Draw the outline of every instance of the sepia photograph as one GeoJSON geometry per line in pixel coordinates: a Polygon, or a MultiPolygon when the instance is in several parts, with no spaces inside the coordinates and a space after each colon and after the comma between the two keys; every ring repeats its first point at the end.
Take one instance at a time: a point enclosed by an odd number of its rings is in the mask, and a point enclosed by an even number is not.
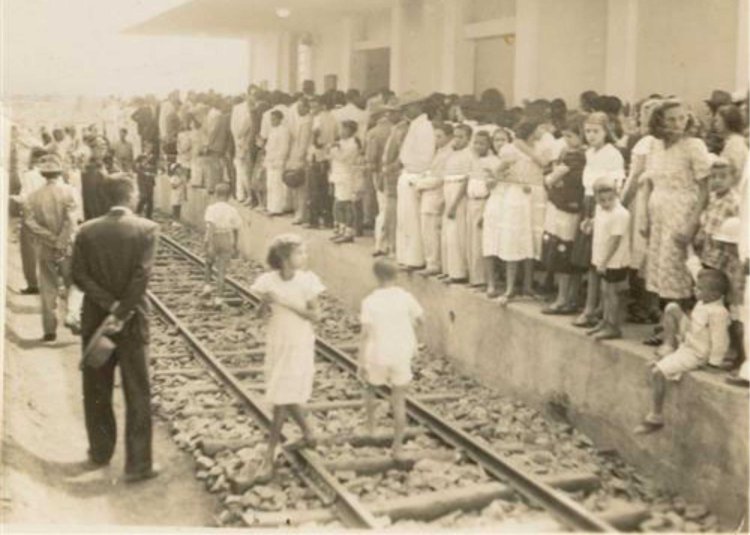
{"type": "Polygon", "coordinates": [[[381,533],[749,533],[750,331],[746,327],[750,297],[749,0],[0,0],[0,275],[0,432],[0,533],[348,533],[365,530],[381,533]]]}

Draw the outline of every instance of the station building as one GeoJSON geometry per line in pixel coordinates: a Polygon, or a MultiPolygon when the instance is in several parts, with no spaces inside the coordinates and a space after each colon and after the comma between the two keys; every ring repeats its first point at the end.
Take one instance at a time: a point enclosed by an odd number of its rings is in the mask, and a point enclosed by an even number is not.
{"type": "Polygon", "coordinates": [[[127,33],[234,37],[248,41],[250,64],[236,66],[248,70],[248,79],[274,90],[297,91],[304,79],[313,79],[318,89],[355,87],[369,92],[387,86],[397,92],[409,91],[478,94],[491,86],[501,90],[509,103],[520,104],[525,99],[562,97],[573,106],[582,90],[590,89],[619,96],[629,102],[655,93],[680,95],[689,102],[699,102],[717,88],[732,91],[748,89],[748,0],[190,0],[138,25],[127,29],[127,33]]]}

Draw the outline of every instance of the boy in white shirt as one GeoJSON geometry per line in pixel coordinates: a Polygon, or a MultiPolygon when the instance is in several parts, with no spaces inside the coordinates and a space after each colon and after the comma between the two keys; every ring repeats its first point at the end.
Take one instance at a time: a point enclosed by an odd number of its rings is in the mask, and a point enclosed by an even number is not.
{"type": "Polygon", "coordinates": [[[418,348],[415,330],[421,323],[423,312],[422,308],[412,295],[394,284],[398,269],[390,260],[380,259],[374,263],[373,272],[378,282],[378,288],[363,300],[361,311],[362,337],[359,355],[359,376],[365,384],[365,403],[368,433],[374,434],[374,392],[372,387],[387,384],[391,389],[391,403],[394,420],[394,437],[392,445],[393,458],[397,461],[403,460],[402,449],[406,426],[406,408],[405,401],[408,385],[412,381],[411,361],[418,348]]]}
{"type": "Polygon", "coordinates": [[[215,193],[217,200],[206,208],[204,219],[206,226],[204,242],[206,257],[205,281],[203,296],[208,297],[212,291],[211,281],[213,268],[215,265],[217,274],[216,287],[216,294],[214,300],[214,306],[220,308],[223,303],[224,279],[230,258],[238,256],[238,235],[242,220],[237,210],[227,202],[230,196],[230,186],[226,183],[221,183],[216,186],[215,193]]]}
{"type": "Polygon", "coordinates": [[[630,260],[630,212],[620,203],[615,180],[609,177],[602,177],[596,181],[594,188],[596,209],[593,226],[592,264],[601,278],[602,290],[603,320],[587,333],[597,340],[608,340],[622,337],[621,327],[623,320],[623,293],[627,291],[627,279],[630,260]]]}
{"type": "Polygon", "coordinates": [[[709,369],[719,370],[729,346],[729,332],[730,314],[724,305],[723,300],[729,289],[729,281],[726,275],[717,269],[701,269],[696,276],[695,296],[698,301],[690,314],[685,313],[677,303],[670,303],[665,309],[662,321],[664,329],[664,343],[657,352],[662,359],[652,365],[653,397],[652,410],[635,430],[636,434],[648,434],[664,427],[663,411],[667,380],[678,381],[683,373],[691,371],[707,365],[709,369]]]}

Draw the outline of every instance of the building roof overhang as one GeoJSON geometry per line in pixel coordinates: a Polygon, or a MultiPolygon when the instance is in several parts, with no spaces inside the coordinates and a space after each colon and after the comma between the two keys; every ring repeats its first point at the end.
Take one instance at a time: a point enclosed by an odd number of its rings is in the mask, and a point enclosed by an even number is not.
{"type": "Polygon", "coordinates": [[[188,0],[186,2],[133,26],[124,29],[123,33],[131,35],[183,35],[246,38],[256,33],[287,31],[300,32],[313,31],[318,24],[334,17],[379,12],[391,5],[392,0],[188,0]]]}

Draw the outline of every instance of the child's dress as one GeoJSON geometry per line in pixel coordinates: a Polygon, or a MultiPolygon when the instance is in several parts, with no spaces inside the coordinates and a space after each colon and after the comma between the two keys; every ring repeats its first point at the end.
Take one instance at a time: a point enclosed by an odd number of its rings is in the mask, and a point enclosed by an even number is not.
{"type": "MultiPolygon", "coordinates": [[[[315,335],[312,323],[280,304],[271,303],[272,314],[266,332],[266,347],[264,369],[266,384],[266,400],[274,405],[304,404],[311,398],[314,375],[314,363],[315,335]]],[[[283,280],[278,271],[263,273],[252,285],[251,290],[262,293],[272,292],[279,299],[303,308],[310,301],[316,298],[325,288],[317,276],[309,271],[297,271],[290,280],[283,280]]]]}
{"type": "Polygon", "coordinates": [[[507,144],[501,150],[499,156],[501,160],[508,160],[513,162],[508,172],[507,182],[500,182],[495,188],[501,196],[501,200],[496,212],[485,224],[492,225],[497,239],[495,251],[500,259],[504,261],[520,261],[528,259],[534,259],[537,255],[537,248],[534,229],[534,201],[533,188],[541,188],[541,185],[533,185],[528,181],[541,174],[541,168],[512,144],[507,144]],[[527,184],[531,191],[524,191],[527,184]]]}
{"type": "Polygon", "coordinates": [[[562,154],[561,163],[568,167],[569,171],[555,184],[548,188],[548,202],[546,210],[542,249],[542,262],[549,271],[559,273],[570,273],[574,270],[571,261],[572,248],[579,224],[581,211],[583,207],[583,194],[582,175],[585,164],[585,156],[582,150],[567,150],[562,154]]]}
{"type": "Polygon", "coordinates": [[[483,220],[486,202],[490,194],[487,182],[487,173],[494,176],[500,164],[499,160],[493,153],[486,156],[476,158],[469,176],[467,191],[466,230],[467,234],[466,245],[467,262],[470,284],[477,285],[486,283],[486,279],[483,258],[483,220]]]}
{"type": "Polygon", "coordinates": [[[359,147],[354,137],[340,140],[338,147],[335,146],[330,149],[331,169],[329,182],[334,185],[334,196],[336,201],[346,202],[354,200],[355,182],[355,176],[356,168],[359,158],[359,147]]]}

